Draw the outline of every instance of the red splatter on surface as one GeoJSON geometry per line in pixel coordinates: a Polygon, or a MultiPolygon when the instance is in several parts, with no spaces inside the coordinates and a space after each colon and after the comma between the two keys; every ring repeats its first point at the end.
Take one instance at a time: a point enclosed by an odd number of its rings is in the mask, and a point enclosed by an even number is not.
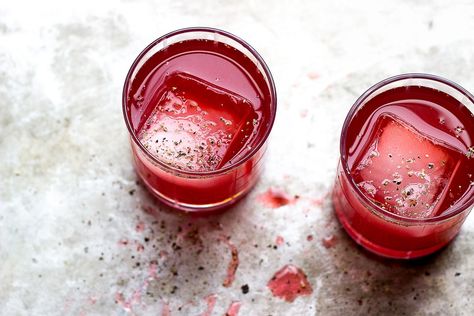
{"type": "Polygon", "coordinates": [[[170,313],[170,308],[168,303],[167,302],[163,302],[161,314],[163,316],[168,316],[172,315],[170,313]]]}
{"type": "Polygon", "coordinates": [[[284,242],[284,238],[281,236],[277,236],[275,242],[277,246],[281,246],[284,242]]]}
{"type": "Polygon", "coordinates": [[[241,302],[237,301],[233,301],[228,308],[226,314],[223,316],[237,316],[239,312],[241,306],[241,302]]]}
{"type": "Polygon", "coordinates": [[[146,293],[150,283],[150,281],[158,279],[157,272],[158,267],[156,263],[151,263],[149,267],[149,272],[148,270],[149,275],[145,277],[141,286],[133,291],[133,292],[128,298],[124,296],[124,294],[120,292],[116,292],[115,296],[115,300],[118,305],[122,307],[123,310],[127,312],[131,312],[133,305],[140,304],[142,296],[146,293]]]}
{"type": "Polygon", "coordinates": [[[291,265],[286,265],[278,271],[275,274],[272,278],[268,283],[267,286],[272,292],[273,296],[281,298],[288,302],[293,302],[297,297],[302,296],[310,295],[313,291],[311,285],[307,279],[306,274],[299,268],[295,266],[290,264],[291,265]]]}
{"type": "Polygon", "coordinates": [[[327,236],[322,239],[322,243],[325,248],[330,248],[336,245],[337,241],[337,238],[333,235],[329,235],[331,236],[327,236]]]}
{"type": "Polygon", "coordinates": [[[227,238],[223,237],[221,239],[228,247],[231,252],[231,259],[228,265],[227,270],[226,278],[224,280],[222,285],[225,287],[230,287],[235,279],[235,275],[238,267],[239,265],[239,258],[238,251],[237,247],[227,238]]]}
{"type": "Polygon", "coordinates": [[[212,313],[214,309],[217,299],[217,295],[215,294],[211,294],[205,298],[207,305],[207,309],[200,315],[203,316],[211,316],[212,313]]]}
{"type": "Polygon", "coordinates": [[[295,202],[296,198],[292,196],[291,196],[282,190],[281,189],[273,188],[269,188],[267,191],[261,194],[257,197],[257,200],[267,207],[274,208],[278,208],[295,202]]]}
{"type": "Polygon", "coordinates": [[[306,239],[308,240],[306,241],[312,241],[314,239],[313,235],[309,234],[311,235],[308,235],[306,239]]]}
{"type": "Polygon", "coordinates": [[[139,221],[136,225],[135,229],[136,229],[137,232],[143,232],[145,228],[145,223],[143,221],[139,221]]]}

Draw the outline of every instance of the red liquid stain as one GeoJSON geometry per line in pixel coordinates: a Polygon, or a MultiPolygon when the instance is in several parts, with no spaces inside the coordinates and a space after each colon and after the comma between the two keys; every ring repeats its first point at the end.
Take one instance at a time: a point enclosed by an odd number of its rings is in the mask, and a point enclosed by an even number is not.
{"type": "Polygon", "coordinates": [[[284,238],[281,236],[277,236],[275,242],[277,246],[281,246],[284,242],[284,238]]]}
{"type": "Polygon", "coordinates": [[[151,263],[149,267],[149,274],[144,280],[141,286],[135,290],[133,292],[129,298],[127,298],[120,292],[116,292],[115,296],[115,300],[118,305],[122,307],[123,310],[127,312],[131,312],[133,305],[141,303],[142,294],[145,295],[149,286],[150,281],[155,280],[153,279],[158,279],[157,272],[157,263],[151,263]]]}
{"type": "Polygon", "coordinates": [[[143,232],[145,228],[145,223],[143,221],[139,221],[136,225],[135,229],[136,229],[137,232],[143,232]]]}
{"type": "Polygon", "coordinates": [[[230,305],[225,315],[223,316],[237,316],[239,312],[241,306],[241,302],[237,301],[233,301],[230,305]]]}
{"type": "Polygon", "coordinates": [[[164,316],[170,316],[170,308],[168,303],[164,302],[162,306],[162,311],[161,315],[164,316]]]}
{"type": "Polygon", "coordinates": [[[325,248],[330,248],[334,246],[337,242],[337,240],[335,236],[334,235],[330,235],[330,236],[325,237],[322,239],[322,243],[325,248]]]}
{"type": "Polygon", "coordinates": [[[217,297],[217,295],[216,294],[212,294],[208,296],[205,299],[207,303],[207,309],[200,315],[203,316],[211,316],[212,313],[216,303],[217,297]]]}
{"type": "Polygon", "coordinates": [[[279,189],[273,188],[269,188],[267,191],[261,194],[256,199],[267,207],[274,208],[278,208],[295,202],[296,198],[291,196],[285,192],[279,189]]]}
{"type": "Polygon", "coordinates": [[[306,241],[312,241],[314,239],[313,235],[308,235],[306,239],[308,240],[306,241]]]}
{"type": "Polygon", "coordinates": [[[290,264],[285,266],[275,273],[271,280],[268,282],[267,287],[272,291],[273,296],[281,298],[288,302],[293,302],[297,297],[302,296],[310,295],[313,291],[310,283],[308,282],[306,274],[300,269],[290,264]]]}
{"type": "Polygon", "coordinates": [[[230,287],[235,279],[235,277],[236,271],[239,265],[239,262],[238,251],[235,245],[228,239],[222,236],[221,240],[226,243],[226,244],[229,248],[231,252],[231,259],[228,265],[226,278],[224,280],[222,285],[225,287],[230,287]]]}

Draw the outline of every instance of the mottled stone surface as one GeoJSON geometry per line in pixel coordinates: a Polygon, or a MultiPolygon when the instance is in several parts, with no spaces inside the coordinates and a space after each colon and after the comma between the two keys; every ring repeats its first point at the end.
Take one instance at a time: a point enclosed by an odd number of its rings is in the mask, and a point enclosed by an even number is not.
{"type": "Polygon", "coordinates": [[[456,241],[434,256],[412,262],[398,262],[380,259],[365,252],[347,237],[334,217],[328,196],[337,165],[339,132],[349,107],[366,88],[385,77],[404,72],[428,72],[445,76],[474,92],[474,3],[467,1],[211,1],[169,1],[3,1],[0,5],[0,315],[168,315],[198,315],[213,308],[213,315],[223,315],[233,301],[241,301],[240,315],[474,315],[474,214],[469,217],[456,241]],[[132,167],[127,134],[121,112],[121,88],[128,68],[141,49],[158,36],[177,28],[204,24],[225,29],[244,38],[262,54],[274,74],[279,94],[279,111],[271,139],[266,172],[257,186],[241,203],[227,213],[211,218],[190,218],[179,216],[156,204],[137,179],[132,167]],[[266,285],[275,272],[288,263],[303,269],[314,292],[291,303],[273,297],[266,285]],[[293,203],[272,209],[257,198],[272,186],[299,198],[293,203]],[[239,263],[232,285],[224,287],[233,244],[237,248],[239,263]]]}

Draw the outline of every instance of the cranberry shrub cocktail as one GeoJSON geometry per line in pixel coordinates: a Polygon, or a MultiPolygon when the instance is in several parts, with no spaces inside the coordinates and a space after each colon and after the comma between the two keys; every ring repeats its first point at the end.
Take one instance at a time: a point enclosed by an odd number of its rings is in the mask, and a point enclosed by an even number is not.
{"type": "Polygon", "coordinates": [[[333,197],[334,208],[341,223],[354,240],[369,250],[384,256],[396,258],[412,258],[427,255],[441,248],[454,238],[473,205],[474,193],[474,117],[468,108],[474,105],[474,96],[456,84],[436,76],[421,74],[406,74],[387,79],[372,87],[359,98],[347,116],[341,135],[341,157],[333,197]]]}
{"type": "Polygon", "coordinates": [[[208,211],[222,208],[231,204],[250,190],[261,173],[267,138],[273,125],[276,109],[276,93],[271,75],[263,60],[248,44],[236,37],[220,30],[207,28],[192,28],[175,31],[160,38],[148,46],[138,57],[132,66],[125,82],[123,98],[124,114],[131,137],[132,150],[137,172],[151,192],[167,205],[186,211],[208,211]]]}

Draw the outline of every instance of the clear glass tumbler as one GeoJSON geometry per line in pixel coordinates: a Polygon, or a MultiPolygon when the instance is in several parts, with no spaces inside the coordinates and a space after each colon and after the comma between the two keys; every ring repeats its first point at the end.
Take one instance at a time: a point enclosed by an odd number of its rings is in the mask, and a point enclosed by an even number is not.
{"type": "Polygon", "coordinates": [[[360,96],[348,113],[342,129],[340,144],[340,159],[332,199],[337,217],[349,235],[359,244],[369,250],[382,256],[407,259],[428,255],[448,244],[458,233],[474,202],[474,154],[472,142],[474,138],[474,117],[469,108],[474,108],[474,96],[454,82],[432,75],[414,73],[392,77],[375,84],[360,96]]]}
{"type": "Polygon", "coordinates": [[[176,209],[189,212],[207,212],[225,208],[244,196],[254,185],[262,172],[268,137],[272,128],[276,113],[276,94],[274,82],[267,66],[259,54],[248,44],[239,38],[222,30],[201,27],[177,30],[158,38],[142,51],[133,63],[126,77],[123,92],[123,113],[130,136],[132,152],[137,173],[149,190],[162,202],[176,209]]]}

